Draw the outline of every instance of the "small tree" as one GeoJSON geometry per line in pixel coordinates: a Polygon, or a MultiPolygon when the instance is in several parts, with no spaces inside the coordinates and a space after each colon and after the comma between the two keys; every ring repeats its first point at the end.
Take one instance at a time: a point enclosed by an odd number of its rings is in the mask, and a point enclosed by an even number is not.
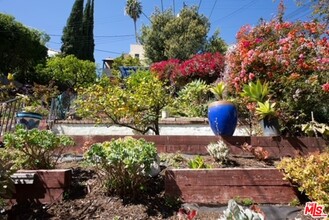
{"type": "Polygon", "coordinates": [[[68,55],[70,56],[62,57],[59,56],[48,59],[45,66],[39,66],[38,71],[39,75],[41,75],[44,79],[49,81],[54,80],[60,91],[64,91],[68,88],[75,88],[89,86],[90,84],[95,82],[96,78],[96,68],[95,63],[85,60],[87,61],[77,59],[74,55],[68,55]]]}
{"type": "Polygon", "coordinates": [[[209,30],[210,26],[208,19],[203,15],[199,14],[196,7],[184,7],[179,14],[179,16],[175,17],[170,10],[163,12],[156,11],[151,17],[151,26],[144,26],[142,29],[141,41],[144,46],[146,56],[153,62],[157,62],[174,58],[182,60],[186,60],[203,49],[207,39],[207,34],[209,30]]]}
{"type": "Polygon", "coordinates": [[[158,123],[161,109],[168,104],[170,98],[164,85],[156,76],[148,71],[138,71],[120,83],[121,82],[115,81],[111,82],[107,77],[103,77],[100,82],[80,91],[77,103],[78,108],[77,113],[83,117],[90,117],[96,119],[100,123],[104,121],[104,119],[110,119],[112,123],[122,126],[127,127],[144,134],[151,130],[157,135],[159,135],[159,125],[158,123]]]}

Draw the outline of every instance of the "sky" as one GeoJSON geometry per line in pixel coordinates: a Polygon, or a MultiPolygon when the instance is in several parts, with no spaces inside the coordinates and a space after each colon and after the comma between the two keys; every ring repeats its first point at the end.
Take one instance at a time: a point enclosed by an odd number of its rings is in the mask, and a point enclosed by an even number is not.
{"type": "MultiPolygon", "coordinates": [[[[278,5],[280,0],[179,0],[141,0],[143,12],[137,23],[138,31],[144,25],[150,26],[149,20],[156,7],[162,9],[162,1],[164,10],[172,8],[176,14],[180,11],[184,4],[190,6],[199,6],[199,13],[204,15],[209,19],[211,26],[208,37],[218,29],[220,30],[220,35],[227,44],[234,44],[236,34],[243,25],[256,25],[261,17],[266,20],[272,19],[276,15],[278,5]]],[[[130,45],[135,43],[133,20],[124,13],[126,0],[95,0],[94,18],[95,60],[99,67],[102,67],[102,60],[108,57],[114,58],[119,56],[123,53],[129,53],[130,45]]],[[[60,52],[62,32],[70,13],[75,0],[0,0],[0,13],[10,14],[15,17],[17,21],[22,23],[26,26],[45,32],[51,37],[50,41],[47,43],[47,47],[60,52]]],[[[284,18],[289,21],[302,20],[307,20],[311,13],[309,7],[297,7],[294,0],[284,0],[286,9],[284,18]]]]}

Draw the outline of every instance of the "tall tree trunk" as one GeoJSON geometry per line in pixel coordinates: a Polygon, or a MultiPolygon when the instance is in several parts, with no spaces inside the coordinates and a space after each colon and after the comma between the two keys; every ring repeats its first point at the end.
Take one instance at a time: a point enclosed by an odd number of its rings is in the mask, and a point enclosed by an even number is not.
{"type": "Polygon", "coordinates": [[[137,23],[135,19],[134,21],[134,25],[135,33],[136,44],[139,44],[137,33],[137,29],[136,24],[137,23]]]}

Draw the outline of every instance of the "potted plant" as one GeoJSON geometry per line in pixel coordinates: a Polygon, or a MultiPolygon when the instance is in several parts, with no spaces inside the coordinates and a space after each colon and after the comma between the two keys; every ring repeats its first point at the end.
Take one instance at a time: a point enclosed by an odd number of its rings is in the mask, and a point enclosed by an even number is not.
{"type": "Polygon", "coordinates": [[[63,135],[57,135],[48,130],[43,130],[35,129],[27,130],[22,125],[18,125],[14,132],[6,133],[3,138],[4,148],[0,148],[0,159],[6,161],[11,161],[13,165],[12,169],[16,171],[12,176],[15,183],[16,192],[14,196],[17,202],[24,201],[30,199],[36,199],[42,202],[52,202],[58,198],[62,198],[62,194],[69,186],[71,175],[71,171],[68,169],[55,169],[58,161],[62,155],[64,149],[67,147],[73,146],[74,142],[70,137],[63,135]]]}
{"type": "Polygon", "coordinates": [[[20,98],[22,104],[20,110],[17,114],[18,124],[22,124],[28,129],[37,128],[39,125],[41,119],[49,114],[50,104],[52,98],[57,96],[59,92],[53,81],[50,81],[48,86],[44,85],[35,84],[32,86],[26,85],[24,90],[24,94],[18,94],[17,97],[20,98]]]}
{"type": "Polygon", "coordinates": [[[223,93],[225,89],[226,85],[222,80],[221,82],[217,83],[214,87],[210,88],[210,90],[215,96],[218,100],[218,101],[213,102],[208,105],[208,118],[210,126],[215,135],[217,135],[232,136],[234,132],[237,125],[237,111],[236,107],[232,102],[225,100],[223,100],[223,93]]]}
{"type": "Polygon", "coordinates": [[[267,82],[262,83],[259,79],[255,82],[250,82],[243,86],[243,91],[239,94],[243,97],[247,98],[247,101],[254,104],[248,106],[254,106],[248,110],[258,118],[256,119],[260,119],[259,123],[262,130],[264,136],[279,136],[279,126],[278,119],[276,113],[275,107],[276,103],[270,103],[268,99],[269,94],[270,90],[267,82]]]}
{"type": "Polygon", "coordinates": [[[47,108],[43,105],[41,100],[35,99],[27,95],[20,94],[16,95],[21,99],[22,105],[21,111],[17,112],[16,116],[17,120],[17,123],[22,125],[27,129],[38,128],[41,120],[42,120],[43,116],[46,116],[49,112],[47,108]]]}
{"type": "Polygon", "coordinates": [[[276,111],[275,107],[276,103],[275,102],[271,103],[268,99],[264,102],[257,102],[256,113],[257,117],[258,115],[260,119],[260,124],[263,131],[263,135],[266,136],[280,136],[278,119],[276,115],[276,111]]]}

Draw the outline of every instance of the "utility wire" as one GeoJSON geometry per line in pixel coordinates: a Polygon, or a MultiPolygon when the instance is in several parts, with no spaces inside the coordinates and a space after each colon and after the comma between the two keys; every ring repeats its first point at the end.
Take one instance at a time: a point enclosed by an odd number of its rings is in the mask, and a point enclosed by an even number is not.
{"type": "Polygon", "coordinates": [[[212,8],[209,16],[209,21],[211,17],[214,10],[215,6],[217,2],[217,0],[215,0],[215,1],[212,8]]]}
{"type": "Polygon", "coordinates": [[[203,0],[199,0],[199,3],[197,11],[199,11],[202,1],[203,0]]]}
{"type": "Polygon", "coordinates": [[[234,11],[225,16],[222,17],[212,22],[214,23],[219,21],[220,20],[225,19],[231,16],[244,9],[249,7],[254,4],[257,0],[254,0],[250,1],[250,2],[246,4],[234,11]]]}
{"type": "Polygon", "coordinates": [[[97,49],[93,49],[96,51],[108,53],[117,54],[123,54],[121,53],[112,51],[97,49]]]}
{"type": "MultiPolygon", "coordinates": [[[[100,35],[98,36],[94,36],[94,38],[114,38],[127,37],[131,37],[135,35],[100,35]]],[[[47,34],[50,36],[59,37],[63,36],[60,34],[47,34]]]]}

